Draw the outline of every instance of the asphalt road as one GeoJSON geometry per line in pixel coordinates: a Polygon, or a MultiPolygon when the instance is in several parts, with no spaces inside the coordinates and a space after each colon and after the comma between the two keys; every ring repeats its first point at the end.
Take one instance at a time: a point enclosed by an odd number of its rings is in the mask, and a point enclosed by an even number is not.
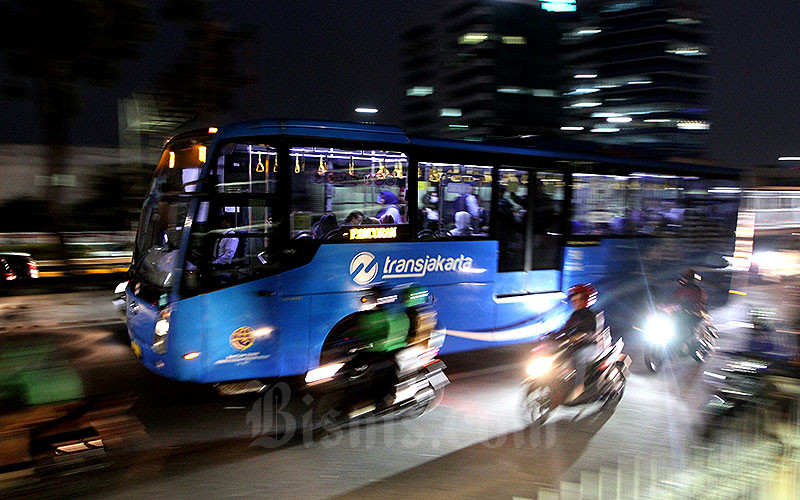
{"type": "MultiPolygon", "coordinates": [[[[446,358],[452,382],[439,408],[419,418],[381,422],[348,429],[318,440],[291,425],[305,416],[310,407],[296,397],[286,407],[272,397],[284,389],[275,385],[262,397],[221,398],[210,388],[161,379],[140,366],[130,350],[124,325],[114,320],[113,311],[103,304],[80,325],[45,326],[34,331],[21,326],[12,333],[54,341],[79,370],[90,395],[130,396],[136,399],[130,412],[142,426],[132,441],[111,455],[105,469],[61,477],[51,477],[18,495],[25,497],[58,498],[70,494],[102,498],[349,498],[542,498],[550,488],[608,488],[608,477],[616,478],[615,487],[622,489],[630,479],[629,498],[639,497],[688,467],[697,444],[695,433],[702,419],[699,409],[708,398],[700,377],[705,367],[689,359],[678,360],[656,376],[645,372],[638,341],[628,338],[626,349],[633,357],[633,368],[624,397],[615,409],[558,410],[548,425],[540,429],[529,427],[520,410],[525,346],[518,346],[446,358]]],[[[748,297],[733,297],[729,305],[712,312],[722,333],[721,347],[730,347],[739,340],[743,317],[751,303],[769,301],[780,287],[753,288],[748,297]]],[[[42,302],[63,306],[95,299],[83,293],[42,302]]],[[[12,300],[0,304],[13,312],[12,300]]]]}

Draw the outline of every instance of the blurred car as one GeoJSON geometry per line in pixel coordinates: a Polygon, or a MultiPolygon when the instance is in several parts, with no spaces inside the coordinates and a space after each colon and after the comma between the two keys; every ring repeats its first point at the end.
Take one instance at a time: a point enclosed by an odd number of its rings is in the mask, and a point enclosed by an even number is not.
{"type": "Polygon", "coordinates": [[[25,253],[0,253],[0,280],[5,281],[34,279],[39,277],[38,265],[30,255],[25,253]]]}

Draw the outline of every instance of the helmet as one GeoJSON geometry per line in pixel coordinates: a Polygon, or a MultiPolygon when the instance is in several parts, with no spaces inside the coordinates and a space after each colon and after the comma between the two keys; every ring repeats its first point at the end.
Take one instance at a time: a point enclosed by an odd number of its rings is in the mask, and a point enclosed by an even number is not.
{"type": "Polygon", "coordinates": [[[581,294],[586,298],[582,303],[581,308],[586,308],[592,306],[596,301],[598,292],[592,284],[587,283],[585,284],[578,284],[573,286],[568,289],[567,296],[570,301],[575,296],[581,294]]]}
{"type": "Polygon", "coordinates": [[[679,284],[686,285],[694,283],[698,280],[699,277],[693,269],[689,268],[685,268],[679,275],[679,284]]]}

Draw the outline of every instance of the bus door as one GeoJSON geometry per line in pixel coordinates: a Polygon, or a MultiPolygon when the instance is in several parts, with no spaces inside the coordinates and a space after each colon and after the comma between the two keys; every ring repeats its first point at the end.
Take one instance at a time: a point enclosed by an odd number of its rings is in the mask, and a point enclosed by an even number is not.
{"type": "MultiPolygon", "coordinates": [[[[213,165],[206,191],[199,201],[191,231],[184,270],[181,296],[188,299],[199,295],[202,305],[196,323],[205,333],[206,369],[210,380],[278,376],[299,361],[282,354],[295,351],[282,345],[297,338],[284,333],[286,324],[282,300],[284,287],[280,273],[288,264],[281,229],[288,219],[279,190],[276,149],[268,145],[252,143],[230,143],[221,146],[213,165]]],[[[300,332],[301,342],[306,342],[305,336],[300,332]]]]}
{"type": "MultiPolygon", "coordinates": [[[[416,279],[429,289],[437,301],[440,322],[448,329],[443,352],[452,352],[489,346],[492,341],[492,319],[494,315],[494,304],[492,300],[494,271],[497,243],[489,238],[489,224],[493,170],[491,166],[456,163],[434,162],[422,157],[418,164],[419,225],[422,230],[416,235],[421,242],[412,244],[406,253],[421,271],[416,279]]],[[[408,269],[409,261],[406,257],[404,270],[408,269]]],[[[399,262],[389,269],[398,269],[399,262]]]]}
{"type": "Polygon", "coordinates": [[[495,231],[498,241],[497,276],[494,299],[497,304],[494,328],[496,341],[513,341],[537,335],[557,323],[549,312],[555,307],[560,307],[561,295],[561,256],[564,198],[564,183],[563,174],[554,170],[501,166],[499,170],[495,231]]]}

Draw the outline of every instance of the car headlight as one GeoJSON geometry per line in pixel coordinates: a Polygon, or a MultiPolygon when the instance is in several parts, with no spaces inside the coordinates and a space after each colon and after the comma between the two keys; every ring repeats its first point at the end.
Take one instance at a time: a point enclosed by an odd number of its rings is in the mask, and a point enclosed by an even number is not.
{"type": "Polygon", "coordinates": [[[529,377],[534,378],[540,377],[544,374],[550,369],[553,364],[555,357],[537,357],[532,360],[527,366],[526,371],[529,377]]]}
{"type": "Polygon", "coordinates": [[[647,340],[652,343],[664,345],[675,335],[675,328],[672,320],[662,315],[650,316],[644,331],[647,340]]]}

